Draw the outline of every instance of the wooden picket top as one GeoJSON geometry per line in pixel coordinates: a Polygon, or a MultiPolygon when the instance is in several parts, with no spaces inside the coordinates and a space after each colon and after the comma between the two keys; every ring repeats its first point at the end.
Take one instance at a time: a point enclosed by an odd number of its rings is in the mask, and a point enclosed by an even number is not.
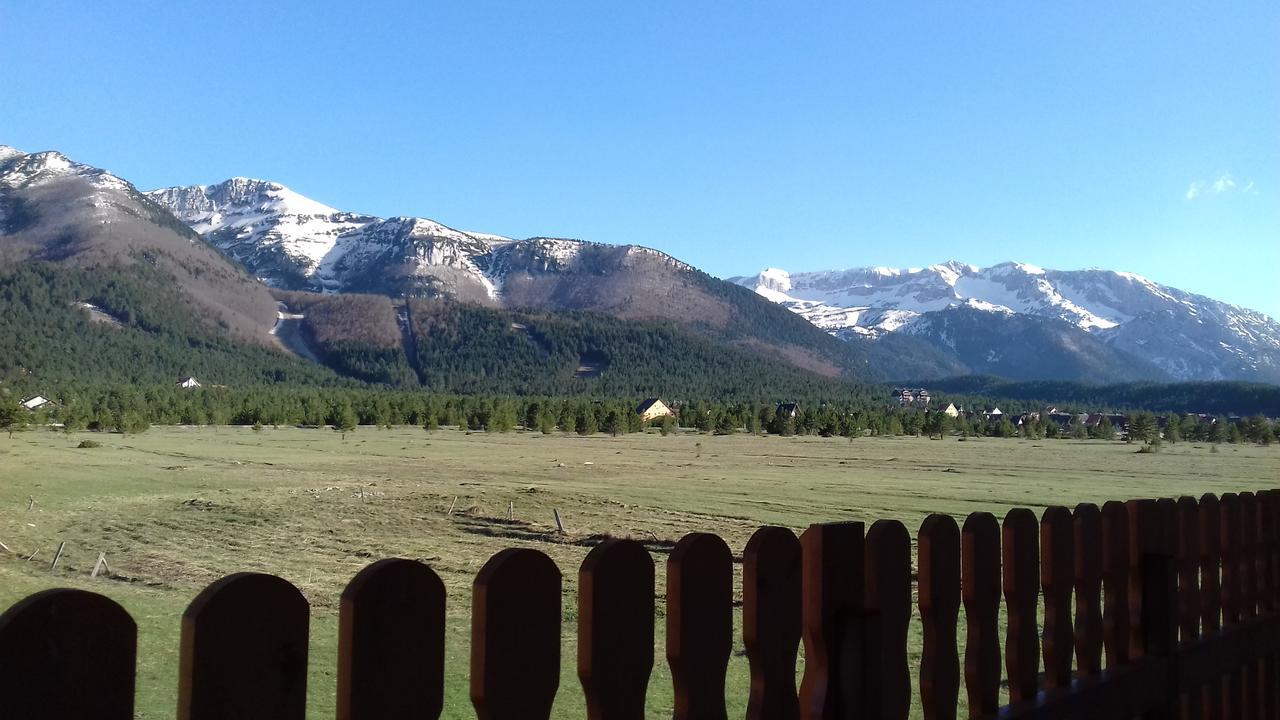
{"type": "Polygon", "coordinates": [[[237,573],[214,582],[194,599],[182,616],[179,668],[178,720],[223,720],[234,717],[249,720],[303,720],[305,714],[309,619],[309,604],[296,587],[275,576],[255,573],[237,573]]]}
{"type": "Polygon", "coordinates": [[[68,718],[95,718],[103,720],[133,720],[137,625],[122,607],[101,595],[74,589],[49,589],[26,597],[0,616],[0,717],[36,720],[64,720],[68,718]]]}
{"type": "Polygon", "coordinates": [[[1001,593],[1001,529],[994,515],[983,511],[968,515],[962,530],[962,595],[967,623],[967,637],[964,662],[964,674],[970,714],[979,717],[995,714],[999,707],[999,693],[1001,681],[1001,652],[998,631],[999,606],[1001,593]]]}
{"type": "Polygon", "coordinates": [[[473,584],[471,662],[470,686],[472,702],[479,720],[548,720],[559,684],[561,612],[561,574],[552,559],[537,550],[520,548],[503,550],[492,557],[480,571],[473,584]]]}
{"type": "Polygon", "coordinates": [[[1108,500],[1101,509],[1102,528],[1104,601],[1103,618],[1103,632],[1107,668],[1116,668],[1129,663],[1129,608],[1128,603],[1129,537],[1128,514],[1122,502],[1108,500]]]}
{"type": "Polygon", "coordinates": [[[802,635],[805,651],[805,667],[799,693],[802,720],[834,720],[856,712],[855,706],[845,710],[843,696],[859,697],[861,692],[861,658],[859,653],[845,652],[846,648],[861,647],[862,585],[864,562],[864,525],[858,522],[811,525],[800,537],[802,549],[802,635]]]}
{"type": "Polygon", "coordinates": [[[732,554],[725,541],[713,534],[692,533],[679,540],[672,552],[667,565],[667,655],[674,686],[674,720],[724,720],[728,717],[725,702],[725,677],[732,648],[732,554]]]}
{"type": "Polygon", "coordinates": [[[900,521],[893,520],[877,520],[866,534],[865,549],[863,657],[864,666],[861,717],[886,720],[907,718],[910,709],[912,690],[907,654],[908,637],[911,614],[911,554],[909,533],[900,521]]]}
{"type": "Polygon", "coordinates": [[[586,556],[579,573],[578,674],[583,686],[589,720],[636,720],[644,717],[646,691],[654,662],[655,569],[653,559],[640,543],[634,540],[610,539],[598,545],[586,556]]]}
{"type": "Polygon", "coordinates": [[[1072,590],[1074,578],[1074,556],[1073,517],[1066,507],[1053,506],[1046,509],[1043,514],[1040,527],[1040,578],[1044,604],[1043,635],[1043,655],[1045,674],[1045,690],[1055,690],[1069,687],[1072,679],[1072,659],[1074,647],[1074,637],[1072,619],[1072,590]]]}
{"type": "Polygon", "coordinates": [[[1103,611],[1101,599],[1102,591],[1103,546],[1102,515],[1097,506],[1091,503],[1080,503],[1075,509],[1072,516],[1074,556],[1073,561],[1075,604],[1074,641],[1077,675],[1081,677],[1097,677],[1102,671],[1103,643],[1103,611]]]}
{"type": "Polygon", "coordinates": [[[337,720],[391,720],[402,718],[433,720],[442,713],[444,696],[445,628],[445,587],[435,572],[420,562],[389,558],[367,566],[347,585],[340,599],[337,692],[337,720]]]}
{"type": "Polygon", "coordinates": [[[1037,630],[1037,614],[1039,595],[1039,567],[1038,526],[1034,513],[1024,508],[1015,508],[1007,513],[1002,528],[1002,589],[1005,599],[1007,623],[1006,628],[1005,657],[1010,701],[1014,704],[1034,698],[1038,692],[1040,639],[1037,630]]]}
{"type": "Polygon", "coordinates": [[[802,553],[800,541],[790,529],[778,527],[763,527],[753,534],[746,546],[743,557],[743,640],[750,665],[751,681],[747,709],[747,720],[798,720],[800,712],[796,681],[797,652],[801,638],[801,585],[802,553]]]}
{"type": "MultiPolygon", "coordinates": [[[[1012,508],[1001,524],[991,513],[974,512],[962,523],[938,513],[925,519],[917,534],[917,602],[924,644],[915,695],[908,664],[913,588],[910,532],[899,521],[851,522],[811,525],[799,539],[787,528],[765,527],[754,533],[742,554],[742,638],[751,670],[748,720],[906,719],[917,696],[927,720],[961,718],[961,681],[971,719],[1280,719],[1280,490],[1253,492],[1045,508],[1039,521],[1029,508],[1012,508]],[[967,632],[962,663],[957,636],[962,607],[967,632]],[[804,676],[796,689],[799,642],[805,646],[804,676]],[[1001,601],[1007,613],[1006,635],[998,635],[1001,601]],[[1006,681],[1010,700],[1002,708],[1000,690],[1006,681]]],[[[300,720],[305,716],[310,607],[287,580],[243,572],[215,581],[195,598],[182,617],[177,717],[191,720],[264,719],[300,720]]],[[[78,590],[51,590],[29,596],[0,616],[0,719],[132,718],[138,631],[128,613],[106,597],[78,590]]],[[[359,572],[342,593],[338,615],[337,717],[341,720],[438,719],[445,710],[445,671],[446,590],[437,573],[418,561],[394,559],[375,562],[359,572]]],[[[561,684],[562,572],[542,551],[523,548],[499,551],[473,581],[470,696],[479,720],[549,720],[561,684]]],[[[636,540],[609,538],[593,547],[578,570],[577,669],[590,720],[643,719],[655,660],[656,577],[653,556],[636,540]]],[[[726,674],[733,643],[734,555],[720,536],[694,532],[678,542],[667,561],[666,660],[671,670],[676,720],[727,720],[726,674]]]]}
{"type": "Polygon", "coordinates": [[[920,672],[920,699],[925,720],[955,720],[959,698],[960,663],[957,645],[957,626],[961,595],[961,540],[960,531],[954,519],[948,515],[934,514],[926,518],[918,532],[918,604],[921,616],[923,639],[920,672]]]}

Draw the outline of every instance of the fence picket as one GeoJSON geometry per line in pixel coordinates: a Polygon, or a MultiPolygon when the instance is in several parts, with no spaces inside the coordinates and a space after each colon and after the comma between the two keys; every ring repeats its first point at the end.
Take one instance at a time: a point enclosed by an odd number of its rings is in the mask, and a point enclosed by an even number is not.
{"type": "Polygon", "coordinates": [[[538,550],[513,548],[497,552],[481,569],[473,584],[470,695],[479,720],[546,720],[550,715],[560,676],[561,573],[552,560],[538,550]]]}
{"type": "Polygon", "coordinates": [[[384,559],[362,569],[345,588],[340,599],[337,693],[337,720],[391,720],[395,718],[433,720],[442,712],[444,691],[445,591],[442,581],[428,566],[414,560],[384,559]]]}
{"type": "MultiPolygon", "coordinates": [[[[1221,538],[1220,527],[1221,509],[1217,496],[1205,493],[1200,499],[1199,524],[1200,572],[1200,606],[1202,634],[1208,636],[1217,633],[1221,627],[1221,586],[1220,582],[1221,564],[1221,538]]],[[[1223,687],[1221,682],[1209,682],[1204,689],[1202,717],[1208,720],[1220,720],[1223,716],[1223,687]]]]}
{"type": "Polygon", "coordinates": [[[655,569],[653,559],[641,543],[633,540],[608,539],[592,549],[585,559],[579,572],[578,615],[578,674],[584,689],[589,720],[636,720],[644,717],[647,686],[654,662],[655,569]]]}
{"type": "MultiPolygon", "coordinates": [[[[1251,492],[1239,493],[1241,514],[1241,546],[1238,565],[1241,603],[1241,622],[1248,622],[1257,616],[1258,594],[1257,590],[1258,526],[1258,508],[1256,496],[1251,492]]],[[[1250,663],[1241,668],[1241,717],[1247,720],[1257,720],[1259,716],[1258,698],[1261,694],[1257,663],[1250,663]]]]}
{"type": "Polygon", "coordinates": [[[962,594],[966,620],[966,641],[964,661],[964,676],[970,716],[992,715],[998,711],[1001,679],[1001,653],[998,629],[999,605],[1001,593],[1001,529],[995,516],[986,512],[974,512],[967,517],[962,527],[962,594]]]}
{"type": "Polygon", "coordinates": [[[907,654],[907,640],[911,616],[911,550],[909,533],[901,522],[894,520],[877,520],[866,534],[865,545],[864,609],[867,619],[864,635],[864,687],[875,690],[863,693],[863,717],[884,720],[906,720],[910,712],[911,682],[907,654]]]}
{"type": "MultiPolygon", "coordinates": [[[[1171,501],[1132,500],[1125,504],[1129,515],[1130,543],[1130,585],[1129,590],[1131,643],[1130,654],[1132,658],[1171,658],[1175,652],[1177,638],[1175,549],[1173,545],[1174,505],[1171,501]]],[[[1166,681],[1154,690],[1160,697],[1158,703],[1141,716],[1145,720],[1165,720],[1177,716],[1177,687],[1174,681],[1166,681]]]]}
{"type": "Polygon", "coordinates": [[[667,656],[672,674],[675,699],[674,720],[724,720],[727,716],[725,701],[725,677],[732,644],[732,554],[726,543],[718,536],[705,533],[690,533],[678,542],[668,559],[667,590],[667,656]]]}
{"type": "Polygon", "coordinates": [[[303,720],[305,713],[309,618],[309,604],[297,589],[282,578],[258,573],[236,573],[215,582],[198,595],[183,613],[181,629],[178,720],[223,720],[230,718],[249,720],[303,720]]]}
{"type": "Polygon", "coordinates": [[[860,521],[811,525],[800,537],[802,549],[802,634],[805,650],[805,667],[799,694],[802,719],[807,720],[834,720],[857,714],[860,704],[862,672],[860,652],[861,642],[861,617],[863,609],[864,527],[860,521]]]}
{"type": "MultiPolygon", "coordinates": [[[[1200,636],[1200,621],[1201,615],[1199,573],[1201,556],[1200,549],[1200,526],[1199,509],[1195,498],[1186,496],[1178,498],[1176,506],[1178,598],[1177,608],[1180,639],[1183,644],[1194,643],[1200,636]]],[[[1204,712],[1204,687],[1195,687],[1187,690],[1181,700],[1182,706],[1181,716],[1187,720],[1197,720],[1204,712]]]]}
{"type": "Polygon", "coordinates": [[[654,564],[643,545],[631,539],[611,539],[596,545],[582,562],[577,593],[577,672],[586,696],[586,714],[589,720],[643,720],[645,695],[653,668],[654,564]]]}
{"type": "Polygon", "coordinates": [[[1043,655],[1046,690],[1069,688],[1072,676],[1073,629],[1072,624],[1072,588],[1074,573],[1074,558],[1073,523],[1070,511],[1060,506],[1050,506],[1043,512],[1040,527],[1040,582],[1044,599],[1043,642],[1043,655]]]}
{"type": "Polygon", "coordinates": [[[63,720],[67,718],[94,718],[102,720],[129,720],[133,719],[137,629],[133,619],[120,605],[103,596],[75,589],[50,589],[30,595],[0,615],[0,717],[30,720],[63,720]]]}
{"type": "MultiPolygon", "coordinates": [[[[1276,591],[1280,579],[1277,575],[1277,559],[1276,490],[1266,490],[1257,494],[1258,506],[1259,557],[1258,561],[1259,593],[1259,613],[1270,616],[1277,612],[1276,591]]],[[[1260,662],[1260,716],[1272,720],[1280,716],[1280,656],[1273,652],[1260,662]]]]}
{"type": "Polygon", "coordinates": [[[960,531],[954,519],[950,515],[932,514],[922,523],[917,540],[918,564],[918,604],[922,625],[923,645],[920,664],[920,696],[924,720],[955,720],[959,698],[960,668],[957,641],[958,612],[961,600],[960,531]]]}
{"type": "Polygon", "coordinates": [[[1007,623],[1006,629],[1005,658],[1010,700],[1014,703],[1035,698],[1038,690],[1040,640],[1037,631],[1037,613],[1039,594],[1039,560],[1037,519],[1029,509],[1015,507],[1006,514],[1002,529],[1002,587],[1006,605],[1007,623]]]}
{"type": "Polygon", "coordinates": [[[747,711],[747,720],[796,720],[800,713],[796,680],[797,654],[801,636],[801,587],[802,555],[800,542],[790,529],[778,527],[763,527],[753,534],[745,549],[743,557],[743,632],[745,649],[750,664],[751,680],[747,711]]]}
{"type": "Polygon", "coordinates": [[[1096,504],[1082,503],[1076,507],[1073,514],[1074,578],[1075,608],[1074,640],[1077,672],[1082,677],[1096,676],[1102,671],[1103,627],[1101,600],[1102,568],[1102,525],[1101,514],[1096,504]]]}
{"type": "Polygon", "coordinates": [[[1101,509],[1103,541],[1103,631],[1107,668],[1113,668],[1127,664],[1129,660],[1129,610],[1128,601],[1129,547],[1129,532],[1128,513],[1123,503],[1118,501],[1107,501],[1101,509]]]}
{"type": "MultiPolygon", "coordinates": [[[[1242,613],[1241,582],[1239,566],[1241,555],[1242,534],[1241,529],[1241,505],[1239,496],[1234,493],[1224,493],[1220,499],[1220,517],[1219,521],[1221,568],[1220,587],[1222,611],[1222,624],[1224,628],[1239,625],[1242,613]]],[[[1234,720],[1243,717],[1243,699],[1242,674],[1238,668],[1222,679],[1222,717],[1234,720]]]]}

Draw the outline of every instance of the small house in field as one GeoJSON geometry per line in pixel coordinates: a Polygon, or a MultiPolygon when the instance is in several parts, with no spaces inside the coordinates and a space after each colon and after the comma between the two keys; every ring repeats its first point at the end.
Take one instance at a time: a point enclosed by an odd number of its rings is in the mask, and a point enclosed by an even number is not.
{"type": "Polygon", "coordinates": [[[180,377],[177,383],[177,387],[189,389],[202,387],[201,383],[193,377],[188,376],[180,377]]]}
{"type": "Polygon", "coordinates": [[[636,408],[636,412],[640,417],[642,422],[647,422],[656,419],[669,416],[674,416],[674,412],[665,402],[655,397],[646,399],[636,408]]]}
{"type": "Polygon", "coordinates": [[[953,403],[949,403],[942,411],[943,413],[952,418],[960,417],[961,411],[953,403]]]}
{"type": "Polygon", "coordinates": [[[780,419],[784,420],[797,418],[799,411],[798,403],[784,403],[779,405],[776,410],[776,416],[780,419]]]}
{"type": "Polygon", "coordinates": [[[53,405],[52,401],[40,395],[36,395],[22,401],[21,404],[27,411],[35,412],[53,405]]]}

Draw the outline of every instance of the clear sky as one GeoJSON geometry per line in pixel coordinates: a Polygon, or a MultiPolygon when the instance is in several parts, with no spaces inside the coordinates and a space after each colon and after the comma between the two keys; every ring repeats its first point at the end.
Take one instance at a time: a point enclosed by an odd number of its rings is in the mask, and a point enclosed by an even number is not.
{"type": "Polygon", "coordinates": [[[0,142],[28,150],[54,149],[121,175],[142,188],[212,182],[239,175],[274,179],[329,205],[376,214],[426,216],[456,227],[524,237],[543,234],[656,247],[722,277],[777,267],[798,271],[870,265],[919,266],[954,259],[985,265],[1011,259],[1061,269],[1095,266],[1125,270],[1280,316],[1280,3],[1270,0],[1223,2],[678,2],[215,2],[81,2],[0,0],[0,142]]]}

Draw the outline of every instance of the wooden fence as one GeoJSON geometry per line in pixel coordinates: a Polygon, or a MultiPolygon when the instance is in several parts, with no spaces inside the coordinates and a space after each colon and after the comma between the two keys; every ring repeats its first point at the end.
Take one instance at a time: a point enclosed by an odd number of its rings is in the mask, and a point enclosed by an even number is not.
{"type": "MultiPolygon", "coordinates": [[[[925,718],[955,718],[964,688],[972,718],[1280,718],[1280,537],[1280,491],[1249,493],[1048,508],[1039,520],[1027,509],[1012,509],[1000,523],[991,513],[973,513],[960,525],[948,515],[930,515],[918,530],[916,599],[923,635],[918,694],[925,718]],[[961,656],[957,625],[963,606],[966,636],[961,656]],[[1001,639],[999,616],[1002,595],[1007,622],[1001,639]]],[[[911,538],[902,523],[881,519],[865,531],[862,522],[813,525],[798,538],[785,528],[764,527],[753,536],[743,552],[743,634],[751,674],[748,719],[907,718],[913,696],[907,654],[913,595],[911,538]],[[806,646],[802,682],[796,688],[797,647],[806,646]]],[[[182,616],[178,718],[185,720],[300,720],[305,715],[309,606],[297,588],[274,576],[244,573],[220,579],[199,594],[182,616]]],[[[31,595],[0,616],[0,718],[125,720],[133,715],[136,625],[119,604],[88,591],[57,589],[31,595]]],[[[374,563],[358,573],[341,597],[336,715],[351,720],[437,718],[444,703],[445,589],[437,575],[420,562],[392,559],[374,563]]],[[[548,719],[560,680],[561,572],[547,556],[533,549],[507,549],[492,557],[474,580],[470,682],[471,701],[480,720],[548,719]]],[[[579,570],[577,665],[590,719],[625,720],[644,718],[646,691],[654,662],[655,564],[640,543],[614,539],[594,547],[579,570]]],[[[667,562],[666,653],[673,677],[676,720],[725,720],[725,676],[733,642],[733,555],[723,540],[711,534],[690,534],[677,543],[667,562]]]]}

